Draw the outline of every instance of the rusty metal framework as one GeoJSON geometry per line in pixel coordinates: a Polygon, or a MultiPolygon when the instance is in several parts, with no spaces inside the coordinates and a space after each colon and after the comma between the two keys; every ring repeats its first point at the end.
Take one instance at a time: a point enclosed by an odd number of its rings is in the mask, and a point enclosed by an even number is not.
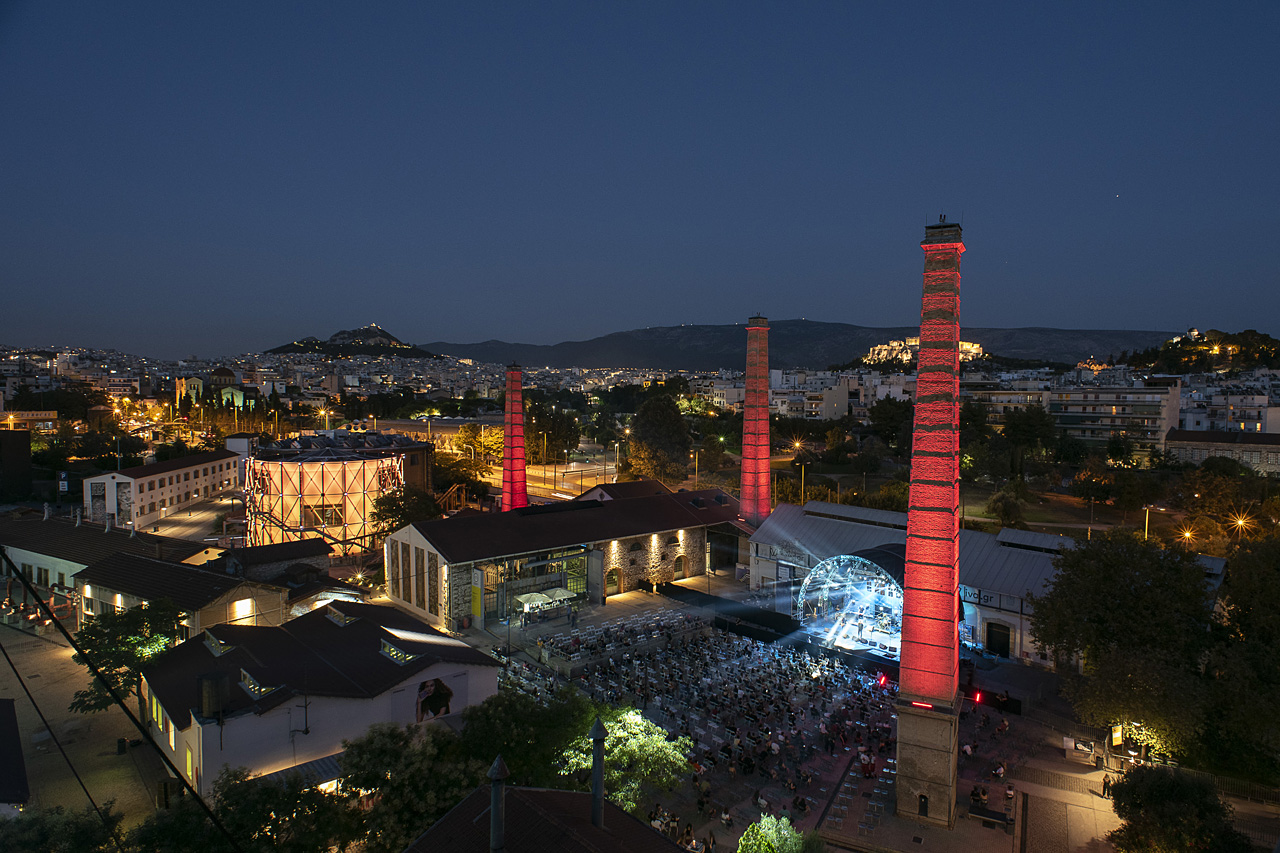
{"type": "Polygon", "coordinates": [[[373,551],[374,526],[370,520],[376,498],[404,486],[403,456],[399,454],[374,454],[342,449],[326,448],[273,459],[255,458],[248,459],[245,487],[248,543],[255,546],[321,537],[331,542],[339,555],[350,555],[373,551]]]}

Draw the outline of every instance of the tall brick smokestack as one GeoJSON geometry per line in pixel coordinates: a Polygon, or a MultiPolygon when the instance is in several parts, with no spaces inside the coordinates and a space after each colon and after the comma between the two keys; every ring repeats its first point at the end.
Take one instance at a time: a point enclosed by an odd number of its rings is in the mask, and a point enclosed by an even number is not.
{"type": "Polygon", "coordinates": [[[755,316],[749,319],[747,327],[747,354],[740,508],[742,519],[754,526],[759,526],[771,512],[769,459],[770,453],[769,399],[768,320],[761,316],[755,316]]]}
{"type": "Polygon", "coordinates": [[[503,481],[502,503],[504,511],[527,506],[526,466],[522,382],[522,373],[519,365],[513,363],[507,370],[507,382],[505,395],[504,426],[503,481]]]}
{"type": "Polygon", "coordinates": [[[926,227],[922,314],[913,433],[911,478],[907,530],[899,710],[898,813],[929,823],[951,825],[955,818],[958,729],[958,631],[959,613],[958,572],[959,495],[958,482],[958,371],[960,256],[965,250],[960,226],[944,221],[926,227]]]}

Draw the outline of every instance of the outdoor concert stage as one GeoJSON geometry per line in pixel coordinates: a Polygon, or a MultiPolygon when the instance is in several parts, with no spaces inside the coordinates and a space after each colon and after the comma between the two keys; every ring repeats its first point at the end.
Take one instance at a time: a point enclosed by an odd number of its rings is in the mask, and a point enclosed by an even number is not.
{"type": "Polygon", "coordinates": [[[890,544],[851,555],[841,555],[822,561],[808,573],[795,596],[794,609],[808,644],[843,653],[870,666],[897,669],[900,661],[905,545],[890,544]]]}

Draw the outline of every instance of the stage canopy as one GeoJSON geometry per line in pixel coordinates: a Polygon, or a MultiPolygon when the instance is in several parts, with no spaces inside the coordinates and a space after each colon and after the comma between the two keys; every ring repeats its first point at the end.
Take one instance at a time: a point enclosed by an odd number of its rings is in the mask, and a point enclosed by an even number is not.
{"type": "Polygon", "coordinates": [[[905,545],[887,544],[848,555],[840,555],[824,560],[812,569],[801,584],[794,609],[810,633],[825,645],[875,653],[896,660],[900,650],[905,562],[905,545]]]}

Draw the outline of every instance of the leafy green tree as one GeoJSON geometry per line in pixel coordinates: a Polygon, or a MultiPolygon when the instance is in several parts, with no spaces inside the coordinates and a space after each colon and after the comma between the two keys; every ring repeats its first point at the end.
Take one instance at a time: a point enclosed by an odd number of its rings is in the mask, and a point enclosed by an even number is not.
{"type": "Polygon", "coordinates": [[[344,753],[341,759],[343,785],[347,788],[374,793],[374,800],[365,817],[367,830],[366,849],[375,853],[399,851],[483,782],[488,763],[459,757],[458,736],[438,725],[409,725],[402,727],[387,722],[373,725],[364,736],[352,741],[343,741],[344,753]]]}
{"type": "Polygon", "coordinates": [[[1014,409],[1006,414],[1003,434],[1013,449],[1014,474],[1022,473],[1023,457],[1028,452],[1040,455],[1045,454],[1052,450],[1056,442],[1056,427],[1053,417],[1042,406],[1034,405],[1021,410],[1014,409]]]}
{"type": "Polygon", "coordinates": [[[465,725],[461,737],[461,748],[464,755],[481,763],[490,762],[500,753],[511,774],[510,783],[535,787],[555,787],[560,781],[558,767],[560,757],[574,740],[589,731],[596,712],[592,704],[577,690],[564,689],[545,704],[525,693],[513,690],[502,690],[482,703],[468,708],[462,713],[465,725]]]}
{"type": "Polygon", "coordinates": [[[652,397],[643,404],[634,419],[631,427],[630,452],[632,467],[636,473],[662,480],[680,480],[684,477],[692,443],[688,426],[671,396],[663,394],[652,397]]]}
{"type": "Polygon", "coordinates": [[[1208,694],[1200,666],[1209,646],[1213,602],[1196,555],[1178,546],[1163,548],[1154,540],[1145,541],[1134,532],[1115,528],[1079,542],[1055,559],[1055,574],[1046,592],[1026,595],[1033,609],[1029,622],[1036,641],[1053,652],[1060,662],[1082,655],[1085,676],[1067,685],[1078,714],[1091,725],[1125,724],[1127,734],[1164,752],[1184,752],[1203,730],[1208,694]]]}
{"type": "Polygon", "coordinates": [[[66,810],[61,806],[29,809],[12,817],[0,818],[0,850],[27,853],[95,853],[118,850],[118,831],[122,816],[114,811],[112,801],[102,805],[102,817],[91,806],[76,812],[66,810]]]}
{"type": "Polygon", "coordinates": [[[712,435],[705,439],[698,451],[699,455],[697,460],[700,470],[705,473],[710,473],[726,466],[728,458],[724,448],[724,443],[719,436],[712,435]]]}
{"type": "Polygon", "coordinates": [[[890,397],[883,397],[875,401],[868,409],[868,416],[873,434],[887,445],[891,447],[896,455],[904,458],[910,455],[914,412],[914,407],[910,402],[898,400],[890,397]]]}
{"type": "Polygon", "coordinates": [[[1222,801],[1212,781],[1194,777],[1161,767],[1136,766],[1112,786],[1115,813],[1122,821],[1120,828],[1108,833],[1108,839],[1119,853],[1185,853],[1189,851],[1205,851],[1209,853],[1249,853],[1254,849],[1249,839],[1231,826],[1231,810],[1222,801]]]}
{"type": "Polygon", "coordinates": [[[1121,431],[1112,433],[1106,445],[1107,457],[1112,463],[1126,467],[1133,464],[1136,447],[1131,437],[1126,433],[1121,431]]]}
{"type": "Polygon", "coordinates": [[[791,826],[790,820],[766,814],[746,828],[738,844],[737,853],[821,853],[825,848],[825,844],[816,832],[802,833],[791,826]]]}
{"type": "Polygon", "coordinates": [[[1076,475],[1068,488],[1070,495],[1089,502],[1092,522],[1093,508],[1096,503],[1109,501],[1113,492],[1113,476],[1102,461],[1096,457],[1090,457],[1085,466],[1076,475]]]}
{"type": "Polygon", "coordinates": [[[1274,773],[1280,761],[1280,720],[1274,712],[1280,704],[1280,659],[1275,652],[1280,645],[1280,538],[1274,537],[1242,543],[1232,556],[1221,592],[1215,642],[1207,667],[1214,683],[1216,726],[1206,734],[1214,740],[1206,746],[1226,759],[1230,764],[1262,774],[1274,773]]]}
{"type": "Polygon", "coordinates": [[[226,768],[215,781],[214,790],[219,820],[233,837],[248,842],[255,849],[285,853],[325,853],[332,848],[344,850],[363,835],[362,814],[346,796],[321,791],[298,774],[287,775],[283,782],[274,782],[252,777],[245,768],[226,768]]]}
{"type": "MultiPolygon", "coordinates": [[[[148,716],[141,704],[140,686],[141,672],[148,660],[168,648],[179,640],[181,611],[166,598],[124,610],[101,613],[89,619],[77,633],[76,639],[85,653],[72,655],[75,662],[87,666],[90,661],[98,668],[102,676],[123,700],[130,696],[139,696],[139,717],[144,719],[148,716]]],[[[88,687],[74,694],[69,710],[80,713],[93,713],[112,707],[113,701],[110,694],[99,679],[91,677],[88,687]]]]}
{"type": "Polygon", "coordinates": [[[399,489],[384,493],[374,500],[373,507],[368,520],[374,525],[376,538],[381,538],[414,522],[439,518],[443,514],[435,499],[429,492],[409,486],[404,486],[399,489]]]}
{"type": "MultiPolygon", "coordinates": [[[[675,790],[688,773],[688,763],[685,755],[692,751],[692,742],[685,736],[669,742],[666,732],[633,708],[605,708],[598,709],[607,731],[604,747],[605,758],[604,779],[607,796],[622,809],[638,815],[654,793],[675,790]]],[[[585,788],[592,764],[592,743],[585,732],[569,745],[562,755],[563,769],[577,780],[579,788],[585,788]]]]}
{"type": "Polygon", "coordinates": [[[1025,501],[1016,488],[1010,488],[1006,486],[993,494],[987,503],[986,510],[997,519],[1002,527],[1020,527],[1025,526],[1023,511],[1025,501]]]}

